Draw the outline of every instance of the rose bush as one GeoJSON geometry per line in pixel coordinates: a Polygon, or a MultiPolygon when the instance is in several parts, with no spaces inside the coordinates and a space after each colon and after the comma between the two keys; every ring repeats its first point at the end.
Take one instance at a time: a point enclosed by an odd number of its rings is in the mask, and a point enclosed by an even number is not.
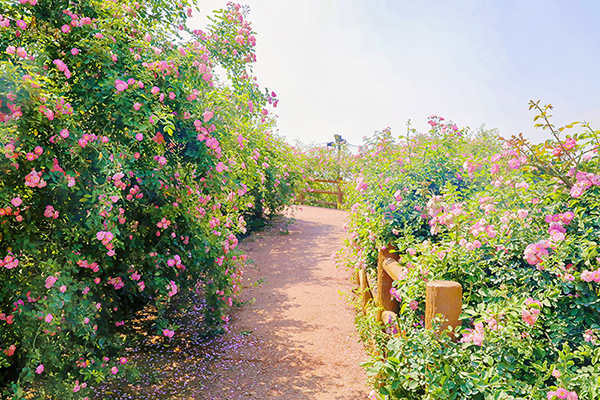
{"type": "Polygon", "coordinates": [[[555,129],[548,120],[549,107],[531,103],[538,112],[536,120],[553,134],[553,138],[536,146],[518,136],[502,143],[486,132],[471,137],[436,118],[429,120],[433,128],[423,139],[396,144],[386,135],[376,137],[363,151],[364,169],[357,179],[349,224],[355,266],[372,267],[377,249],[392,245],[405,269],[391,294],[401,303],[397,324],[383,329],[374,320],[375,312],[358,320],[362,339],[376,344],[378,351],[366,365],[375,382],[376,397],[394,399],[471,398],[595,399],[600,393],[600,351],[597,335],[600,319],[599,284],[599,261],[597,248],[599,189],[597,146],[600,132],[582,123],[583,131],[564,137],[565,130],[576,125],[555,129]],[[463,323],[455,343],[445,334],[439,339],[423,327],[426,281],[436,279],[456,280],[463,286],[463,323]]]}
{"type": "Polygon", "coordinates": [[[252,75],[255,37],[243,7],[231,3],[215,15],[206,32],[188,29],[186,23],[193,11],[187,1],[175,3],[164,1],[23,1],[1,0],[0,5],[0,282],[0,384],[3,396],[22,399],[27,392],[39,398],[88,398],[92,386],[128,367],[120,351],[127,339],[123,330],[136,310],[151,304],[156,311],[155,333],[169,339],[178,333],[163,311],[173,295],[191,289],[203,291],[207,304],[201,326],[207,336],[218,332],[239,286],[244,256],[237,251],[238,234],[245,232],[248,217],[278,212],[291,200],[298,174],[290,165],[290,148],[272,132],[273,122],[266,107],[278,104],[274,93],[261,92],[252,75]],[[216,77],[217,66],[226,76],[216,77]]]}

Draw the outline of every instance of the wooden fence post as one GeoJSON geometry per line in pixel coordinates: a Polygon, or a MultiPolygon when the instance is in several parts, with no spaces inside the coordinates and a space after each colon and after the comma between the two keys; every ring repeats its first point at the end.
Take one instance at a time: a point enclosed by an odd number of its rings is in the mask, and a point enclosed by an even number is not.
{"type": "MultiPolygon", "coordinates": [[[[377,287],[377,304],[383,307],[384,311],[391,311],[397,314],[399,310],[399,303],[390,295],[390,290],[393,286],[393,279],[384,268],[384,262],[390,258],[396,260],[399,258],[397,253],[391,253],[389,248],[379,251],[378,260],[377,287]]],[[[378,321],[381,321],[381,312],[378,316],[378,321]]]]}
{"type": "Polygon", "coordinates": [[[362,310],[363,314],[366,315],[366,306],[369,300],[373,299],[372,298],[371,292],[366,274],[365,268],[359,268],[357,271],[358,281],[361,298],[361,302],[362,310]]]}
{"type": "Polygon", "coordinates": [[[432,329],[432,321],[436,315],[441,314],[445,321],[442,323],[437,332],[438,334],[442,332],[449,326],[453,326],[453,332],[452,336],[456,337],[455,333],[457,328],[462,324],[459,318],[462,311],[462,287],[459,282],[449,281],[431,281],[426,284],[426,296],[425,325],[426,329],[432,329]]]}

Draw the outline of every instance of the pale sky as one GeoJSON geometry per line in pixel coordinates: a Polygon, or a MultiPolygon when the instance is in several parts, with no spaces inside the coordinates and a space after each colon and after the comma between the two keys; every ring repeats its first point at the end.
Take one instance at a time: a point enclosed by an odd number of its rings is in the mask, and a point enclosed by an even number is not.
{"type": "MultiPolygon", "coordinates": [[[[408,118],[419,131],[428,130],[427,117],[433,114],[452,120],[459,126],[497,128],[504,137],[521,132],[536,141],[548,139],[548,132],[533,128],[534,113],[527,108],[530,99],[554,104],[554,125],[586,120],[600,131],[600,0],[270,0],[245,0],[251,11],[248,18],[257,34],[255,74],[260,85],[276,92],[280,101],[276,110],[279,131],[291,144],[296,138],[306,144],[332,141],[336,132],[353,144],[360,144],[363,136],[390,126],[395,135],[404,134],[408,118]]],[[[226,1],[196,0],[201,12],[193,18],[194,27],[204,28],[206,14],[225,6],[226,1]]]]}

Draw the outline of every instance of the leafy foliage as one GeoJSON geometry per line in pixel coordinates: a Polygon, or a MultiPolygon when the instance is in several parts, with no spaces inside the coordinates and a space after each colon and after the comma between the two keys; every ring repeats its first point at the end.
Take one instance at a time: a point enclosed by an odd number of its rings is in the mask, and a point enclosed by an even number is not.
{"type": "Polygon", "coordinates": [[[362,339],[377,343],[378,351],[366,365],[375,382],[375,397],[394,399],[481,399],[544,398],[595,399],[600,391],[599,340],[600,304],[598,300],[600,272],[597,248],[599,191],[598,156],[599,132],[584,124],[585,131],[561,138],[567,128],[556,129],[549,123],[548,106],[530,105],[540,113],[536,117],[553,135],[553,139],[537,145],[517,136],[502,143],[492,132],[482,130],[473,136],[436,116],[429,119],[432,129],[424,136],[413,131],[398,144],[394,143],[389,132],[384,131],[367,142],[362,154],[362,174],[357,178],[348,230],[351,234],[350,247],[355,253],[355,267],[372,268],[378,249],[389,247],[396,251],[405,270],[391,294],[402,303],[396,325],[372,329],[372,323],[360,323],[362,339]],[[439,338],[423,327],[425,294],[425,283],[430,280],[455,280],[463,286],[463,326],[454,343],[447,334],[439,338]]]}
{"type": "Polygon", "coordinates": [[[92,386],[128,366],[118,353],[127,339],[122,332],[136,310],[151,304],[159,315],[153,331],[168,341],[178,330],[164,313],[170,298],[185,290],[201,290],[207,302],[202,325],[206,335],[217,334],[235,295],[240,289],[240,267],[246,258],[237,251],[238,235],[246,231],[246,219],[278,212],[291,200],[299,174],[291,165],[289,147],[271,131],[274,123],[266,107],[277,102],[274,93],[261,93],[252,76],[255,38],[242,6],[231,4],[215,14],[207,32],[187,30],[186,21],[193,11],[188,2],[150,1],[0,1],[0,153],[0,347],[0,384],[4,395],[22,399],[27,390],[40,398],[87,398],[92,386]],[[227,74],[220,81],[214,71],[218,67],[227,74]]]}

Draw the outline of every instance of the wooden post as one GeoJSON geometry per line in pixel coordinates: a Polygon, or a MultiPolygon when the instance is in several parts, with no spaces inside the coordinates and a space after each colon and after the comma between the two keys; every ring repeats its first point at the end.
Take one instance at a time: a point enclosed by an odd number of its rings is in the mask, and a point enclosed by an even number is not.
{"type": "Polygon", "coordinates": [[[441,333],[449,326],[453,326],[453,333],[461,324],[459,317],[462,311],[462,287],[458,282],[450,281],[429,281],[426,285],[425,329],[432,329],[432,321],[436,315],[441,314],[445,320],[438,329],[437,333],[441,333]]]}
{"type": "MultiPolygon", "coordinates": [[[[377,304],[383,307],[384,311],[391,311],[398,314],[399,308],[399,303],[391,296],[390,291],[392,287],[393,280],[383,267],[384,262],[388,258],[398,259],[398,253],[391,253],[389,249],[379,250],[378,263],[377,286],[377,304]]],[[[381,321],[381,312],[378,316],[378,321],[381,321]]]]}
{"type": "Polygon", "coordinates": [[[341,182],[339,179],[337,182],[337,188],[338,204],[338,208],[341,208],[341,206],[343,202],[343,195],[341,187],[341,182]]]}
{"type": "Polygon", "coordinates": [[[369,300],[372,299],[371,293],[368,282],[365,269],[360,267],[357,272],[358,274],[359,285],[359,289],[361,294],[361,303],[363,314],[366,314],[366,306],[369,300]]]}

